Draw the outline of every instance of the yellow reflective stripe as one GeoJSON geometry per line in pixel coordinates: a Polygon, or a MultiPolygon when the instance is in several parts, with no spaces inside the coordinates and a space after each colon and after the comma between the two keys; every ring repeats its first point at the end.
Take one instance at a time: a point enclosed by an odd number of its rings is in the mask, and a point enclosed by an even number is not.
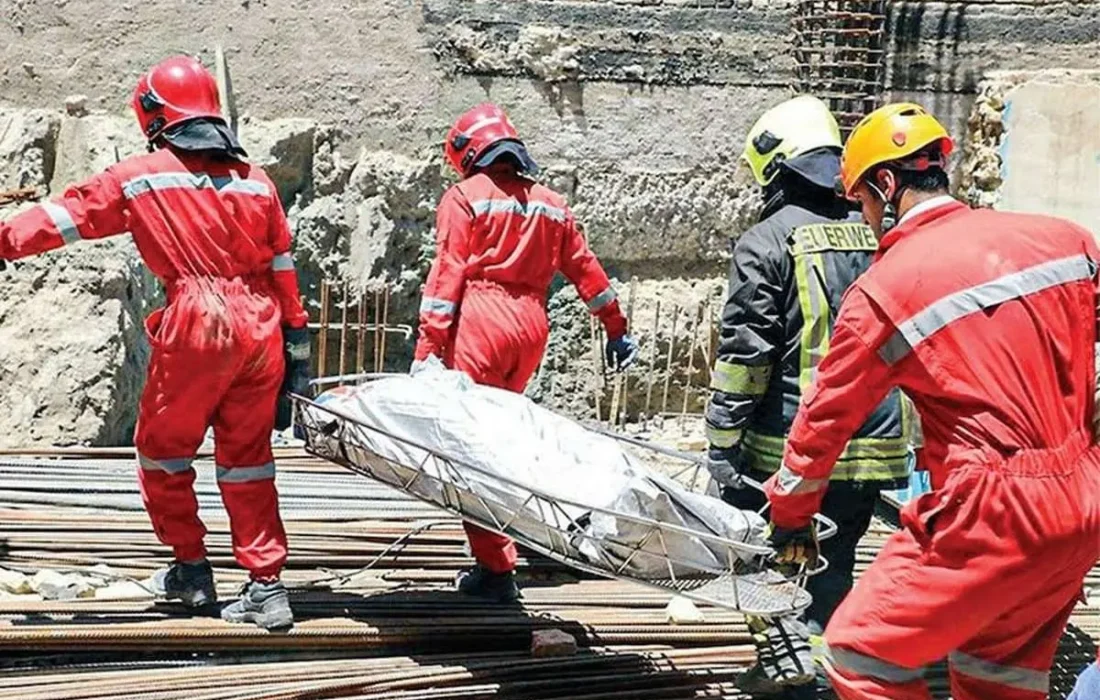
{"type": "Polygon", "coordinates": [[[816,366],[824,357],[829,347],[831,316],[827,298],[827,292],[822,281],[824,277],[824,260],[820,252],[811,254],[794,256],[795,272],[803,323],[800,346],[800,389],[805,390],[813,380],[816,366]]]}
{"type": "Polygon", "coordinates": [[[809,224],[795,228],[791,237],[791,249],[794,254],[801,254],[828,251],[863,251],[872,252],[877,249],[878,243],[871,229],[867,225],[856,223],[834,223],[832,224],[809,224]]]}
{"type": "MultiPolygon", "coordinates": [[[[859,438],[850,442],[836,463],[831,478],[835,480],[855,481],[872,480],[887,480],[906,477],[909,473],[908,444],[902,439],[859,438]]],[[[753,468],[767,473],[776,472],[780,467],[785,439],[763,435],[747,429],[741,444],[753,468]]]]}
{"type": "Polygon", "coordinates": [[[706,427],[706,434],[709,444],[714,447],[723,448],[733,447],[738,443],[743,432],[739,429],[719,429],[708,424],[706,427]]]}
{"type": "Polygon", "coordinates": [[[812,366],[810,352],[813,320],[816,315],[810,288],[810,278],[812,274],[809,269],[810,264],[809,257],[802,255],[796,255],[793,259],[800,308],[803,319],[803,324],[800,342],[800,358],[799,365],[800,371],[799,386],[804,390],[812,380],[812,366]]]}
{"type": "MultiPolygon", "coordinates": [[[[909,442],[907,438],[880,438],[864,437],[851,440],[842,454],[841,459],[852,457],[874,458],[878,457],[889,458],[908,455],[909,442]]],[[[762,434],[751,430],[746,430],[744,440],[745,446],[754,448],[761,452],[770,454],[781,458],[786,446],[786,438],[762,434]]]]}
{"type": "Polygon", "coordinates": [[[752,366],[730,363],[718,359],[715,364],[711,382],[711,388],[716,390],[734,394],[758,396],[766,393],[772,370],[772,366],[752,366]]]}

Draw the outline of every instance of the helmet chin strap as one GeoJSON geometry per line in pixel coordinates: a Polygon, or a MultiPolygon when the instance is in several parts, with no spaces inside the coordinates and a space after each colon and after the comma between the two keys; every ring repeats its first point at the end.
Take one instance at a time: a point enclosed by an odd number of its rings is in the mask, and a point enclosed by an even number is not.
{"type": "MultiPolygon", "coordinates": [[[[894,202],[886,196],[884,192],[873,183],[868,180],[867,184],[880,198],[884,203],[884,209],[881,222],[881,234],[884,235],[897,226],[898,220],[898,216],[897,207],[894,202]]],[[[895,193],[895,199],[899,199],[904,188],[899,187],[895,193]]]]}

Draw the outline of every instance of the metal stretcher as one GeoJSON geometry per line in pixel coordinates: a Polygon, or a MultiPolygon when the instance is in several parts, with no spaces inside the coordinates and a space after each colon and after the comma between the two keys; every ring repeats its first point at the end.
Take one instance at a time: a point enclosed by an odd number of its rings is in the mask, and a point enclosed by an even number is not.
{"type": "MultiPolygon", "coordinates": [[[[812,597],[803,587],[807,576],[821,572],[828,563],[824,561],[814,570],[785,575],[769,565],[773,552],[770,548],[726,539],[712,532],[701,532],[631,514],[616,512],[555,497],[380,429],[331,407],[294,395],[296,424],[303,431],[307,452],[430,503],[492,531],[507,535],[526,547],[562,564],[594,575],[631,581],[708,604],[763,617],[797,613],[809,605],[812,597]],[[602,513],[645,529],[641,541],[615,543],[607,537],[593,538],[585,532],[583,518],[569,517],[568,510],[602,513]],[[726,552],[726,565],[705,571],[677,559],[665,545],[666,536],[693,536],[711,549],[726,552]],[[518,506],[474,490],[463,473],[477,472],[479,480],[495,480],[524,495],[518,506]],[[660,556],[667,567],[667,576],[642,579],[626,571],[632,559],[644,546],[646,556],[660,556]],[[426,456],[418,463],[400,463],[384,455],[379,446],[389,439],[416,448],[426,456]],[[628,556],[595,561],[582,555],[578,546],[585,538],[595,541],[600,552],[610,544],[630,548],[628,556]],[[692,569],[689,575],[682,574],[686,566],[692,569]]],[[[691,490],[701,491],[709,479],[701,457],[660,447],[632,438],[597,429],[599,433],[669,459],[687,463],[675,479],[691,490]]],[[[819,516],[818,529],[820,539],[830,537],[837,531],[834,524],[819,516]]],[[[760,489],[761,485],[746,479],[745,487],[760,489]]]]}

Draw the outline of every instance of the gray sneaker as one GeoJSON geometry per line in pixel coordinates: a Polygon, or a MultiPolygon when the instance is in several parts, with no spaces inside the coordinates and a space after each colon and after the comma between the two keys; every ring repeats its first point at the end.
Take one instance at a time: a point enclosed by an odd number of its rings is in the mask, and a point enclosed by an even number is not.
{"type": "Polygon", "coordinates": [[[153,585],[156,593],[168,600],[180,600],[186,607],[196,608],[216,604],[217,598],[211,566],[207,560],[196,563],[173,562],[168,568],[157,571],[153,577],[153,585]]]}
{"type": "Polygon", "coordinates": [[[227,622],[242,623],[249,622],[268,630],[290,628],[293,624],[293,615],[289,603],[288,591],[280,580],[270,582],[249,581],[242,589],[238,600],[222,609],[221,618],[227,622]]]}
{"type": "Polygon", "coordinates": [[[516,583],[514,572],[510,572],[503,574],[494,573],[478,565],[469,570],[460,573],[456,581],[456,586],[459,592],[468,595],[488,599],[498,603],[512,603],[521,599],[522,595],[516,583]]]}

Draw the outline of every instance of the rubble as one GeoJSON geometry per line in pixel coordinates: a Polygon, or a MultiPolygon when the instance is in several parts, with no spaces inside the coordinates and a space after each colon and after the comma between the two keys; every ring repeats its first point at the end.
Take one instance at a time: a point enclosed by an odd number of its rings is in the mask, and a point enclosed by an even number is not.
{"type": "Polygon", "coordinates": [[[86,95],[71,95],[66,98],[65,103],[65,110],[68,115],[77,117],[86,116],[88,112],[87,107],[87,101],[88,99],[86,95]]]}
{"type": "Polygon", "coordinates": [[[535,658],[541,658],[571,656],[576,654],[578,647],[576,637],[560,629],[538,629],[531,632],[531,656],[535,658]]]}

